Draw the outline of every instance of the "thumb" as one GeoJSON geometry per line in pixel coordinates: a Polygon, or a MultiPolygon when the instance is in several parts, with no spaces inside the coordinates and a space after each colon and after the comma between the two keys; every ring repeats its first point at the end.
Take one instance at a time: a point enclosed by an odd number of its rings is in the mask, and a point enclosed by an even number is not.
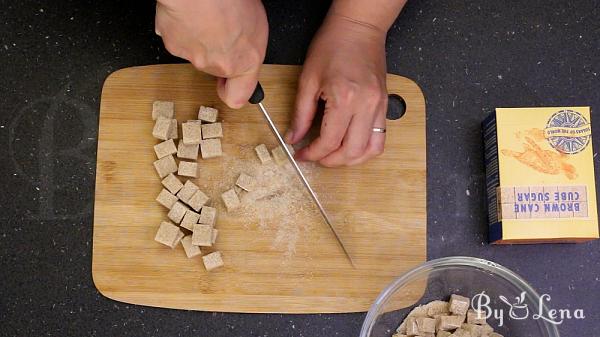
{"type": "Polygon", "coordinates": [[[288,144],[294,144],[301,140],[307,133],[311,126],[316,113],[319,96],[319,86],[317,81],[305,80],[301,75],[299,82],[297,95],[296,96],[294,116],[290,127],[286,133],[285,139],[288,144]]]}
{"type": "Polygon", "coordinates": [[[238,109],[245,105],[252,94],[258,82],[258,73],[254,72],[230,78],[218,78],[217,83],[217,92],[222,101],[231,108],[238,109]]]}

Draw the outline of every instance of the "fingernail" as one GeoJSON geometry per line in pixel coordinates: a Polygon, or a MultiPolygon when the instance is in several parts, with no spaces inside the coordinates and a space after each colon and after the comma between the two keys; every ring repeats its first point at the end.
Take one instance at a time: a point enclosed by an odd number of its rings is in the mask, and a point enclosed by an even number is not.
{"type": "Polygon", "coordinates": [[[293,129],[288,129],[286,132],[285,136],[284,136],[286,143],[291,144],[292,144],[293,140],[294,133],[293,129]]]}

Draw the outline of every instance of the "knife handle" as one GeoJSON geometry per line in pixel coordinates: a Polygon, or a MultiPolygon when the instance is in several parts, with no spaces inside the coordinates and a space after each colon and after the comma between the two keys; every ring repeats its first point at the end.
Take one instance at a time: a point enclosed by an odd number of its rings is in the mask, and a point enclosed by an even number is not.
{"type": "Polygon", "coordinates": [[[249,99],[249,103],[253,104],[257,104],[261,102],[264,98],[264,92],[260,82],[257,82],[256,88],[249,99]]]}
{"type": "MultiPolygon", "coordinates": [[[[390,120],[395,120],[401,118],[405,114],[406,108],[406,104],[403,98],[395,94],[389,94],[388,97],[388,102],[386,118],[390,120]]],[[[260,82],[257,82],[256,88],[249,99],[249,103],[253,104],[257,104],[263,101],[264,97],[264,92],[260,82]]]]}

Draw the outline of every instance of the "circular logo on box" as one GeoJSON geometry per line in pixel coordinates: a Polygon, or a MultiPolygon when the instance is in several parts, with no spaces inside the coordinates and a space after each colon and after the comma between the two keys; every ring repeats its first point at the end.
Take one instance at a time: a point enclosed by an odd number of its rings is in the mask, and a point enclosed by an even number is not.
{"type": "Polygon", "coordinates": [[[571,110],[560,110],[552,115],[549,120],[544,131],[544,136],[552,147],[561,153],[570,154],[576,154],[586,148],[590,141],[591,137],[591,126],[587,119],[578,112],[571,110]]]}

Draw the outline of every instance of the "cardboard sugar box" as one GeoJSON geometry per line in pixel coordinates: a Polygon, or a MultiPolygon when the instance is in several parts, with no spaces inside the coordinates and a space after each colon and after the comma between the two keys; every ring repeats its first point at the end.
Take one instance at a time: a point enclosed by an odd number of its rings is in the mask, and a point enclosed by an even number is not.
{"type": "Polygon", "coordinates": [[[541,108],[497,108],[483,123],[485,150],[487,197],[489,224],[489,240],[495,244],[562,242],[581,242],[598,238],[599,234],[594,173],[590,107],[545,107],[541,108]]]}

